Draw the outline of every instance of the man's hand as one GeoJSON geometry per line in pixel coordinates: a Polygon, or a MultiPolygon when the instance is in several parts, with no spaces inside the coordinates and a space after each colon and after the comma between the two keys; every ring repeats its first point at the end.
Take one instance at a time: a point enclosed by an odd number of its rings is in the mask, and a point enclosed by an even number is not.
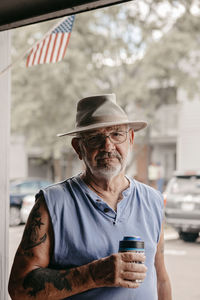
{"type": "Polygon", "coordinates": [[[92,277],[97,287],[113,287],[136,288],[141,284],[137,281],[143,281],[146,276],[147,268],[144,264],[145,258],[144,254],[135,253],[129,252],[120,253],[114,254],[108,257],[97,260],[92,262],[89,267],[91,277],[92,277]]]}

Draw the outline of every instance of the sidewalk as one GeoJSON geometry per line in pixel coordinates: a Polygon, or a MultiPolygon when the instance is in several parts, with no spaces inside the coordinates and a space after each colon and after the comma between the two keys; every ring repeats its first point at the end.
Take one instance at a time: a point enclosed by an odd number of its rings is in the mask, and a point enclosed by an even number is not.
{"type": "Polygon", "coordinates": [[[179,237],[178,232],[173,229],[173,228],[166,225],[164,229],[164,239],[167,240],[171,240],[178,239],[179,237]]]}

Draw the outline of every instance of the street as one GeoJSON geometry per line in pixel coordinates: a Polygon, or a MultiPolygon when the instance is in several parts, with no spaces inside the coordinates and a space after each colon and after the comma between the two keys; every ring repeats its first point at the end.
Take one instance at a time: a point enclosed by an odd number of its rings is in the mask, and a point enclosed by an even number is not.
{"type": "Polygon", "coordinates": [[[194,243],[189,243],[182,241],[178,239],[173,239],[165,241],[165,257],[166,265],[170,278],[172,287],[173,295],[173,300],[199,300],[200,298],[199,279],[200,281],[200,238],[194,243]]]}
{"type": "MultiPolygon", "coordinates": [[[[173,230],[168,228],[165,232],[165,256],[166,266],[168,271],[172,286],[173,300],[200,300],[200,290],[199,286],[200,274],[200,238],[194,243],[187,243],[178,239],[178,235],[173,230]]],[[[9,238],[10,242],[9,253],[9,268],[10,270],[14,255],[17,247],[20,241],[24,227],[25,226],[20,226],[16,227],[10,227],[10,234],[9,238]]]]}

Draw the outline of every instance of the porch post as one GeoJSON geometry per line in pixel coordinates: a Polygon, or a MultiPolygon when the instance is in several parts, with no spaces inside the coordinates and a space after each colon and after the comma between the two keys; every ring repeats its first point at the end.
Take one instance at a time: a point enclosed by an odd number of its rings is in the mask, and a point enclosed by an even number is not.
{"type": "MultiPolygon", "coordinates": [[[[0,76],[0,299],[4,300],[8,299],[7,285],[8,281],[8,267],[9,259],[8,255],[9,253],[8,249],[9,231],[9,150],[10,128],[10,71],[9,71],[0,76]]],[[[10,62],[10,31],[4,31],[0,33],[0,71],[6,67],[10,62]]]]}

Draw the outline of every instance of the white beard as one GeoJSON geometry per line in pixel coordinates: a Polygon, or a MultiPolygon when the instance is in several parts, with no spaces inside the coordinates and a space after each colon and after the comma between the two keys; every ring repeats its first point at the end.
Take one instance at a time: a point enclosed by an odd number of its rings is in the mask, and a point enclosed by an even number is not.
{"type": "Polygon", "coordinates": [[[112,166],[106,167],[108,166],[102,167],[97,167],[92,169],[91,167],[87,165],[90,169],[90,172],[96,176],[96,177],[100,177],[106,179],[110,179],[116,176],[121,172],[122,168],[120,164],[118,164],[118,165],[114,167],[115,166],[110,167],[112,166]]]}
{"type": "MultiPolygon", "coordinates": [[[[122,159],[118,158],[119,159],[118,163],[110,165],[111,164],[107,164],[99,166],[92,166],[90,162],[87,158],[85,154],[84,152],[83,159],[84,161],[86,166],[95,177],[98,177],[103,178],[107,180],[112,178],[118,175],[122,171],[124,171],[126,166],[129,154],[129,150],[128,153],[128,154],[125,160],[122,161],[122,159]]],[[[129,149],[130,151],[130,146],[129,149]]],[[[82,153],[83,155],[83,152],[82,153]]]]}

